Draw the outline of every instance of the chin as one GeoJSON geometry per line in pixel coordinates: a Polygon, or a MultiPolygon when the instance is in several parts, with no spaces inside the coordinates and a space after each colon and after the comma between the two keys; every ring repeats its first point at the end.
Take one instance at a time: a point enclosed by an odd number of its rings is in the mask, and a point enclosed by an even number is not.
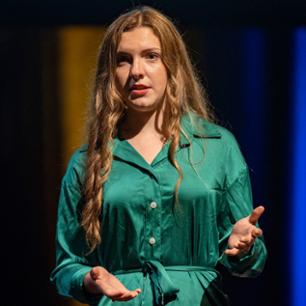
{"type": "Polygon", "coordinates": [[[140,101],[138,102],[134,101],[136,102],[131,102],[128,104],[128,108],[132,109],[136,111],[143,112],[153,111],[157,109],[159,105],[157,104],[150,104],[147,102],[142,102],[140,101]]]}
{"type": "Polygon", "coordinates": [[[134,110],[134,111],[143,112],[148,112],[156,110],[157,108],[156,106],[152,106],[138,105],[132,105],[134,106],[130,106],[127,108],[134,110]]]}

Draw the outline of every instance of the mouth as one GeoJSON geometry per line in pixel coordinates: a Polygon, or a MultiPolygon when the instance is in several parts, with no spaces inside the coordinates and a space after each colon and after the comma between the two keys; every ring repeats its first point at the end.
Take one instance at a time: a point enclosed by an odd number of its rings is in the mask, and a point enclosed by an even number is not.
{"type": "Polygon", "coordinates": [[[142,84],[134,84],[134,85],[130,87],[130,91],[132,99],[134,97],[142,96],[146,95],[150,88],[151,87],[146,86],[142,84]]]}

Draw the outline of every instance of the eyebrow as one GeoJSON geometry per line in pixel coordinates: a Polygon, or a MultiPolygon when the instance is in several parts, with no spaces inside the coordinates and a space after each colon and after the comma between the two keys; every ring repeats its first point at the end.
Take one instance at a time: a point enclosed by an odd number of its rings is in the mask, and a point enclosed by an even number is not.
{"type": "MultiPolygon", "coordinates": [[[[143,50],[142,49],[141,53],[144,53],[152,51],[157,51],[161,52],[161,49],[159,48],[148,48],[143,50]]],[[[118,49],[117,54],[130,54],[129,50],[119,50],[118,49]]]]}

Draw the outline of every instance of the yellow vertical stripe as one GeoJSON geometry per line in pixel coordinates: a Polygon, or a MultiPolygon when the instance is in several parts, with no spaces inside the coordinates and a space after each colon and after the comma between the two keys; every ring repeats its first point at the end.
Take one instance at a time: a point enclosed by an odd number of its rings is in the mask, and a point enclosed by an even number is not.
{"type": "Polygon", "coordinates": [[[90,96],[90,92],[94,75],[98,48],[104,33],[104,27],[73,26],[60,28],[58,32],[59,60],[59,96],[61,103],[61,113],[64,165],[66,165],[73,151],[84,142],[85,123],[90,96]]]}
{"type": "MultiPolygon", "coordinates": [[[[63,165],[66,166],[69,159],[74,150],[84,143],[85,124],[91,89],[95,70],[98,48],[104,33],[104,28],[100,27],[77,26],[63,28],[58,29],[59,67],[58,83],[59,89],[59,98],[61,102],[60,110],[62,130],[63,165]]],[[[72,300],[67,300],[67,306],[79,306],[84,305],[72,300]]]]}

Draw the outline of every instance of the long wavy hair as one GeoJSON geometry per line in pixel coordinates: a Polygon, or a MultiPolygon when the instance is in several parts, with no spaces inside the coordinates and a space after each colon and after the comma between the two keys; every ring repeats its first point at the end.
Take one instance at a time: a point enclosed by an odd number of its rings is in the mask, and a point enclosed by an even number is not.
{"type": "Polygon", "coordinates": [[[147,6],[143,6],[132,10],[120,16],[110,25],[105,34],[99,49],[97,68],[91,101],[91,108],[88,123],[88,140],[87,160],[83,192],[83,205],[81,219],[81,225],[85,232],[87,242],[91,253],[101,242],[101,215],[103,195],[103,184],[107,179],[111,170],[113,156],[112,151],[112,143],[117,134],[119,125],[125,113],[125,106],[124,99],[116,85],[116,78],[115,73],[117,62],[117,49],[123,32],[129,31],[137,27],[150,27],[161,42],[161,57],[167,71],[168,79],[163,102],[167,110],[164,114],[164,126],[170,138],[169,157],[170,161],[179,173],[175,188],[175,199],[178,199],[178,190],[184,175],[174,155],[179,143],[179,134],[181,130],[180,121],[183,114],[193,112],[210,121],[214,119],[204,90],[190,61],[183,39],[170,19],[157,10],[147,6]]]}

